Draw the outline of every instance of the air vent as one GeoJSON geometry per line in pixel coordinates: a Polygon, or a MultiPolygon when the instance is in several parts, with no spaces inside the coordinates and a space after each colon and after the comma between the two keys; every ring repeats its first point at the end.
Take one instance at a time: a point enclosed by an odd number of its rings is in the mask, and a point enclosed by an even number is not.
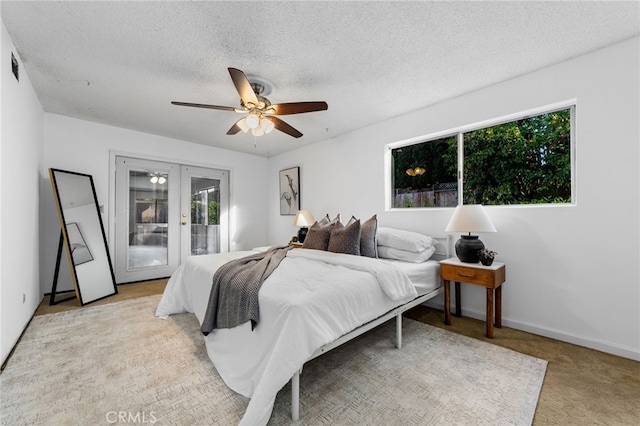
{"type": "Polygon", "coordinates": [[[13,53],[12,51],[11,53],[11,61],[12,71],[17,81],[18,80],[19,82],[19,66],[18,62],[13,53]]]}

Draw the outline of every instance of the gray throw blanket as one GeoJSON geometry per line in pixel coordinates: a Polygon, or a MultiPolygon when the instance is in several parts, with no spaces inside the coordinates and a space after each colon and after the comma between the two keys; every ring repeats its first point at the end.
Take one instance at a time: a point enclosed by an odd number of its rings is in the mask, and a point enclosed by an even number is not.
{"type": "Polygon", "coordinates": [[[277,267],[292,247],[277,247],[260,253],[254,254],[228,262],[220,267],[214,274],[213,283],[205,316],[200,330],[205,336],[214,329],[225,328],[231,328],[251,320],[252,331],[257,324],[259,317],[258,293],[262,284],[277,267]]]}

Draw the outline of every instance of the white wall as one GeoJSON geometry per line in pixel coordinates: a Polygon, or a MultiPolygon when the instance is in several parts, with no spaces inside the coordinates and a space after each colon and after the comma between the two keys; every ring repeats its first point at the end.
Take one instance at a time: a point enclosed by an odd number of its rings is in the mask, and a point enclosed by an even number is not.
{"type": "MultiPolygon", "coordinates": [[[[272,158],[269,163],[269,244],[283,244],[296,232],[290,216],[280,216],[278,206],[278,171],[291,166],[301,165],[301,208],[310,209],[316,217],[341,213],[346,220],[352,214],[365,219],[376,212],[381,224],[442,236],[453,209],[441,209],[406,211],[384,211],[384,156],[386,144],[459,127],[576,98],[576,201],[576,206],[486,207],[499,233],[481,236],[485,244],[499,253],[498,259],[507,263],[507,280],[503,292],[503,321],[505,325],[635,359],[640,360],[640,236],[639,115],[640,38],[635,38],[610,47],[329,140],[272,158]]],[[[463,285],[463,315],[484,319],[484,288],[463,285]]]]}
{"type": "Polygon", "coordinates": [[[42,162],[43,112],[24,67],[12,42],[2,22],[0,38],[1,44],[0,116],[1,137],[0,148],[0,342],[1,364],[5,360],[40,302],[39,269],[39,170],[42,162]],[[19,82],[12,75],[10,63],[11,51],[19,62],[19,82]]]}
{"type": "MultiPolygon", "coordinates": [[[[114,181],[113,167],[109,164],[113,153],[185,164],[230,170],[230,250],[240,250],[265,245],[267,237],[267,221],[265,213],[267,186],[265,179],[268,162],[266,158],[206,146],[53,114],[46,113],[44,117],[44,130],[45,136],[44,161],[41,172],[46,182],[42,186],[42,219],[45,224],[42,236],[42,292],[49,292],[54,271],[59,232],[59,223],[48,176],[48,167],[90,174],[93,178],[99,203],[104,206],[103,221],[112,251],[114,237],[109,215],[114,181]]],[[[60,290],[73,288],[66,263],[61,269],[60,290]]]]}

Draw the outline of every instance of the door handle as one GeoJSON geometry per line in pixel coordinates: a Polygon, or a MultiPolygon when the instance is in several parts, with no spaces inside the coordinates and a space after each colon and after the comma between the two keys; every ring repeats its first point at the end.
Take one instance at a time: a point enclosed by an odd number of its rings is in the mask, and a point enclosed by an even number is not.
{"type": "Polygon", "coordinates": [[[186,221],[182,221],[181,224],[183,225],[187,225],[187,222],[186,221]]]}

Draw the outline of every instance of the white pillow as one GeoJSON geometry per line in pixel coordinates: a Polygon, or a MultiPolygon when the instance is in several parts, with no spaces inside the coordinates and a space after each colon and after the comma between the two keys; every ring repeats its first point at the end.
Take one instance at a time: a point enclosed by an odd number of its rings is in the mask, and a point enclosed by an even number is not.
{"type": "Polygon", "coordinates": [[[417,263],[421,263],[427,261],[433,255],[436,250],[434,246],[429,247],[423,250],[418,252],[414,252],[402,250],[390,247],[382,246],[378,246],[378,257],[383,258],[398,260],[408,262],[417,263]]]}
{"type": "Polygon", "coordinates": [[[435,246],[436,242],[433,238],[425,235],[414,232],[385,227],[378,227],[377,234],[377,242],[378,246],[384,246],[412,252],[419,252],[429,247],[435,246]]]}

